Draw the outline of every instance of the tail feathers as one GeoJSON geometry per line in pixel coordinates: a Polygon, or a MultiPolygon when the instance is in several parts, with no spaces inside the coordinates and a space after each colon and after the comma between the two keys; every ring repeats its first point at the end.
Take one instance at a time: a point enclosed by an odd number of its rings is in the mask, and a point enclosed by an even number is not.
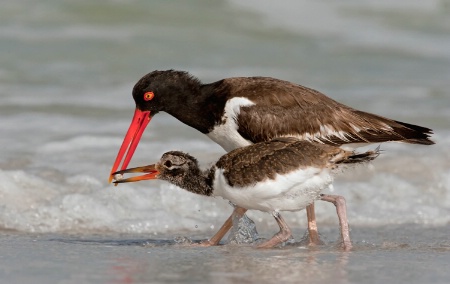
{"type": "Polygon", "coordinates": [[[360,111],[354,111],[354,113],[358,115],[358,117],[370,125],[376,126],[374,127],[361,127],[363,130],[358,133],[366,142],[377,143],[379,142],[396,141],[413,144],[429,145],[436,144],[430,138],[433,133],[432,129],[399,121],[393,120],[373,114],[360,111]],[[386,129],[387,125],[390,129],[386,129]]]}
{"type": "Polygon", "coordinates": [[[375,150],[369,151],[362,153],[354,153],[339,161],[336,161],[337,164],[353,164],[367,162],[371,161],[378,157],[381,151],[379,145],[375,150]]]}
{"type": "Polygon", "coordinates": [[[436,143],[430,139],[431,134],[433,134],[432,130],[428,128],[416,125],[406,123],[398,121],[394,121],[404,127],[395,129],[396,132],[406,138],[402,142],[414,144],[431,145],[436,143]]]}

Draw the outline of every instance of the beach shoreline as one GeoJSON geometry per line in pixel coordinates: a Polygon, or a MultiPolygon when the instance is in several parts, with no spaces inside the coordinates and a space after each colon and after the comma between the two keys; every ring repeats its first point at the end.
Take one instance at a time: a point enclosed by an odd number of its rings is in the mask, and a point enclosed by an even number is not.
{"type": "MultiPolygon", "coordinates": [[[[186,237],[195,240],[202,239],[203,235],[161,235],[156,238],[149,238],[144,234],[34,234],[11,231],[0,231],[0,269],[3,283],[216,283],[270,283],[279,281],[283,283],[367,283],[388,283],[390,279],[396,279],[396,283],[447,283],[450,276],[447,266],[450,261],[450,226],[428,226],[408,224],[408,225],[373,227],[352,227],[352,234],[354,246],[351,252],[344,252],[336,244],[333,237],[339,235],[336,227],[323,225],[321,233],[327,244],[316,247],[306,247],[291,243],[281,248],[264,250],[256,249],[250,245],[224,245],[206,248],[179,244],[174,240],[186,237]]],[[[269,237],[271,232],[263,232],[263,237],[269,237]]],[[[295,236],[302,236],[302,232],[295,231],[295,236]]]]}

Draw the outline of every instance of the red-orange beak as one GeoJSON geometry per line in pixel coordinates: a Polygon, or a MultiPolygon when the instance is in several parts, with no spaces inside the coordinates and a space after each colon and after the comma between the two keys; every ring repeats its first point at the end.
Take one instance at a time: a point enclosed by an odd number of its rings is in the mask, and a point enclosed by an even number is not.
{"type": "Polygon", "coordinates": [[[150,165],[141,167],[132,168],[124,170],[119,171],[112,173],[112,177],[118,174],[122,175],[126,173],[147,173],[147,174],[139,176],[137,176],[125,179],[115,180],[114,182],[115,184],[122,183],[131,182],[135,182],[143,180],[155,179],[159,178],[156,176],[160,173],[159,172],[156,168],[156,164],[152,164],[154,165],[150,165]]]}
{"type": "Polygon", "coordinates": [[[150,115],[150,111],[142,111],[136,108],[132,121],[126,134],[113,166],[109,178],[109,182],[111,182],[113,178],[113,173],[117,171],[123,158],[123,163],[122,162],[121,170],[126,169],[133,155],[143,133],[146,127],[151,119],[150,115]]]}

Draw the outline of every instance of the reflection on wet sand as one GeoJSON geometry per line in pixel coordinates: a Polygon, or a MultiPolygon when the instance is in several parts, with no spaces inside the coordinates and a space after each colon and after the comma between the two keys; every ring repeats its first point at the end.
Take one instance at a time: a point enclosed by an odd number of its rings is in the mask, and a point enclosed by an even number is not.
{"type": "Polygon", "coordinates": [[[219,283],[241,283],[268,282],[291,283],[298,281],[312,283],[326,283],[330,282],[337,283],[348,283],[348,271],[347,266],[351,252],[345,252],[332,246],[323,246],[311,248],[299,247],[295,245],[290,245],[280,249],[260,250],[248,245],[227,245],[205,248],[174,244],[167,242],[164,246],[160,241],[156,247],[152,241],[153,246],[142,248],[148,250],[148,259],[117,258],[111,267],[112,277],[116,283],[131,283],[175,281],[191,282],[190,281],[210,283],[219,281],[219,283]]]}

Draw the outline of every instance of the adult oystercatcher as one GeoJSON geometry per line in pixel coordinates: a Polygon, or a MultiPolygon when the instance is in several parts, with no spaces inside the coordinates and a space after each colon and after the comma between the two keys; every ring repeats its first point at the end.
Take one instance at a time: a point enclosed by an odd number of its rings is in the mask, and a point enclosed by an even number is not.
{"type": "MultiPolygon", "coordinates": [[[[431,129],[390,119],[351,108],[333,100],[318,91],[282,80],[266,77],[243,77],[229,78],[208,84],[202,84],[198,79],[183,71],[169,70],[165,71],[154,71],[141,78],[133,88],[133,97],[136,103],[134,116],[112,168],[110,178],[111,183],[113,172],[117,171],[122,161],[121,169],[125,169],[129,164],[143,132],[153,116],[161,111],[168,113],[184,123],[205,134],[228,151],[255,143],[270,140],[277,137],[294,136],[300,139],[337,146],[348,145],[352,146],[364,144],[391,141],[428,145],[435,144],[429,138],[432,133],[431,129]]],[[[308,227],[311,243],[318,243],[319,239],[315,222],[313,203],[307,207],[308,227]]]]}
{"type": "MultiPolygon", "coordinates": [[[[289,137],[282,137],[266,142],[262,142],[236,149],[221,157],[211,168],[204,171],[200,170],[196,159],[186,153],[175,151],[165,153],[157,164],[124,170],[114,173],[122,175],[126,173],[143,172],[148,174],[114,181],[115,183],[132,182],[149,179],[162,179],[194,193],[207,196],[220,196],[243,208],[242,215],[248,209],[252,209],[272,213],[281,230],[269,240],[259,245],[258,248],[270,248],[288,240],[291,236],[291,231],[279,212],[284,211],[298,211],[304,209],[315,200],[337,200],[338,196],[321,194],[321,191],[329,187],[332,183],[334,174],[343,166],[349,164],[363,163],[374,159],[378,156],[379,150],[356,154],[338,147],[304,141],[289,137]]],[[[341,235],[345,249],[350,249],[351,245],[346,217],[341,215],[346,213],[345,204],[337,204],[339,219],[346,222],[340,224],[342,229],[341,235]]]]}

